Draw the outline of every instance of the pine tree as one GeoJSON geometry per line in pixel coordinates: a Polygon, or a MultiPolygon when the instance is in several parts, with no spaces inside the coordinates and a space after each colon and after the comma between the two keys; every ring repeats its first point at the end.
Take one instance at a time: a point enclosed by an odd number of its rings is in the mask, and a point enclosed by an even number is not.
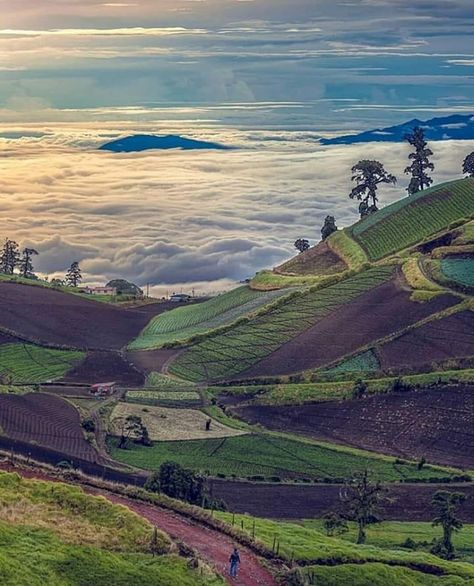
{"type": "Polygon", "coordinates": [[[329,215],[327,216],[326,216],[324,224],[321,230],[322,240],[326,240],[331,234],[338,230],[337,226],[336,225],[334,216],[329,215]]]}
{"type": "Polygon", "coordinates": [[[356,182],[356,186],[348,196],[352,199],[356,199],[360,201],[359,211],[361,218],[377,211],[378,209],[377,205],[378,199],[377,193],[378,185],[382,183],[392,184],[396,184],[397,178],[385,170],[383,164],[374,160],[362,160],[352,167],[353,176],[351,180],[356,182]]]}
{"type": "Polygon", "coordinates": [[[464,174],[466,174],[470,177],[474,177],[474,151],[472,152],[466,156],[463,162],[463,167],[462,169],[464,174]]]}
{"type": "Polygon", "coordinates": [[[65,280],[68,285],[75,287],[80,283],[82,279],[82,275],[79,263],[76,261],[71,264],[71,265],[66,274],[65,280]]]}
{"type": "Polygon", "coordinates": [[[437,541],[431,551],[437,555],[446,559],[452,559],[456,553],[452,541],[453,533],[461,530],[463,526],[462,522],[457,516],[457,509],[466,499],[466,495],[462,493],[451,492],[442,490],[435,493],[432,500],[432,505],[438,510],[438,515],[433,521],[433,526],[441,526],[443,530],[443,537],[437,541]]]}
{"type": "Polygon", "coordinates": [[[32,257],[39,254],[35,249],[31,248],[25,248],[22,252],[21,258],[18,264],[21,276],[25,278],[35,278],[33,263],[32,262],[32,257]]]}
{"type": "Polygon", "coordinates": [[[9,275],[13,275],[15,269],[19,262],[19,247],[16,242],[6,238],[2,250],[0,257],[0,268],[1,272],[9,275]]]}
{"type": "Polygon", "coordinates": [[[428,158],[434,154],[428,147],[424,137],[424,130],[420,127],[415,127],[411,134],[406,135],[406,141],[411,145],[415,147],[415,152],[410,153],[409,157],[411,164],[405,168],[405,173],[412,175],[407,191],[411,195],[428,187],[433,183],[433,179],[425,172],[428,170],[434,171],[434,165],[428,158]]]}

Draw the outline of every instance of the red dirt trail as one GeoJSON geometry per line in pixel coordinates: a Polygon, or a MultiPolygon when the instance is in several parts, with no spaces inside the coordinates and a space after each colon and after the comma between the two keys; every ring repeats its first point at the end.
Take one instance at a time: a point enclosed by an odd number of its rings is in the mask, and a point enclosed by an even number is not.
{"type": "MultiPolygon", "coordinates": [[[[196,523],[187,518],[167,509],[150,504],[126,498],[103,490],[81,486],[83,490],[89,494],[102,496],[113,503],[123,505],[151,523],[174,539],[178,539],[197,552],[199,556],[215,568],[217,572],[225,577],[228,584],[232,584],[236,586],[276,586],[276,581],[268,570],[263,567],[258,557],[249,549],[234,542],[232,538],[215,530],[196,523]],[[241,559],[241,565],[237,579],[231,579],[227,574],[228,560],[234,546],[238,547],[241,559]]],[[[14,467],[6,463],[0,463],[0,470],[15,472],[26,478],[31,478],[49,481],[59,481],[39,471],[28,470],[14,467]]]]}

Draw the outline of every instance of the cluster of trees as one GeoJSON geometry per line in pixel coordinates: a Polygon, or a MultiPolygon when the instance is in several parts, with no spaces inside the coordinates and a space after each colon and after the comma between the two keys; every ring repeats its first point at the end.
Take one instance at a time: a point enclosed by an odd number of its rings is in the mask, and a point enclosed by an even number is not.
{"type": "Polygon", "coordinates": [[[32,260],[38,253],[35,249],[26,247],[21,251],[18,243],[6,237],[1,250],[0,259],[0,272],[9,275],[13,275],[17,269],[18,270],[18,274],[25,278],[36,278],[32,260]]]}
{"type": "MultiPolygon", "coordinates": [[[[378,187],[382,184],[397,184],[396,176],[386,171],[383,164],[379,161],[365,159],[360,161],[352,167],[352,181],[356,183],[355,187],[350,191],[349,197],[359,201],[359,212],[361,219],[378,211],[378,187]]],[[[412,132],[406,135],[405,139],[414,150],[408,156],[410,164],[405,168],[405,174],[410,175],[410,180],[407,190],[408,194],[412,195],[431,186],[433,179],[429,174],[435,168],[430,159],[433,153],[425,139],[423,128],[415,127],[412,132]]],[[[474,177],[474,151],[465,157],[462,166],[462,173],[470,177],[474,177]]],[[[337,229],[333,216],[327,216],[321,232],[323,241],[337,229]]],[[[302,253],[309,248],[309,241],[301,238],[295,241],[295,247],[302,253]]]]}
{"type": "MultiPolygon", "coordinates": [[[[383,502],[388,500],[386,494],[386,488],[378,481],[372,480],[369,470],[355,474],[344,486],[340,493],[341,511],[330,511],[324,517],[324,526],[328,537],[344,533],[348,530],[348,521],[354,521],[358,527],[357,544],[365,544],[367,539],[367,526],[380,521],[380,510],[383,502]]],[[[466,499],[466,495],[462,493],[439,490],[433,495],[432,504],[436,512],[432,525],[441,527],[443,532],[442,536],[434,541],[431,548],[431,553],[448,560],[455,558],[455,549],[453,543],[453,534],[462,529],[463,523],[458,517],[458,508],[466,499]]],[[[416,546],[415,541],[411,544],[416,546]]]]}

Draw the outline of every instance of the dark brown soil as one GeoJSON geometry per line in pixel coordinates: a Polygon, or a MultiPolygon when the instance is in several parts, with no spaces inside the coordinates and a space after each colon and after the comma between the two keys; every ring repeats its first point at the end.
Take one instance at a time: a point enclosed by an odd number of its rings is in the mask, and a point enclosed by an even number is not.
{"type": "Polygon", "coordinates": [[[126,356],[129,361],[137,368],[141,371],[146,374],[153,372],[161,372],[168,362],[169,362],[179,354],[183,350],[179,348],[174,349],[162,349],[142,351],[129,351],[126,356]]]}
{"type": "Polygon", "coordinates": [[[64,454],[64,459],[76,457],[86,461],[94,462],[98,460],[98,455],[94,448],[86,441],[80,421],[79,413],[70,403],[56,396],[40,393],[32,393],[24,395],[0,395],[0,427],[5,435],[15,440],[41,445],[64,454]]]}
{"type": "Polygon", "coordinates": [[[236,409],[237,414],[248,421],[261,424],[271,429],[295,432],[318,439],[352,446],[411,459],[426,458],[429,462],[469,469],[474,467],[474,386],[452,387],[377,395],[357,400],[339,401],[298,406],[249,406],[236,409]]]}
{"type": "Polygon", "coordinates": [[[285,263],[274,269],[278,274],[296,274],[300,275],[317,274],[328,275],[344,271],[348,268],[346,263],[334,252],[330,249],[326,242],[320,242],[319,244],[298,255],[285,263]]]}
{"type": "Polygon", "coordinates": [[[390,334],[459,302],[459,298],[452,295],[441,295],[426,303],[418,303],[410,300],[410,293],[402,288],[395,278],[361,295],[351,303],[320,320],[314,325],[249,369],[239,374],[241,378],[290,374],[322,366],[353,352],[365,345],[390,334]]]}
{"type": "Polygon", "coordinates": [[[474,356],[474,311],[464,311],[453,315],[431,322],[404,335],[380,347],[377,352],[383,369],[406,367],[416,367],[455,358],[464,358],[474,356]]]}
{"type": "Polygon", "coordinates": [[[117,352],[105,352],[97,351],[88,353],[86,359],[77,365],[64,376],[63,381],[74,383],[87,383],[92,384],[103,382],[115,381],[118,385],[122,386],[131,387],[135,386],[139,387],[143,386],[145,379],[144,375],[132,365],[117,352]]]}
{"type": "Polygon", "coordinates": [[[22,342],[21,340],[13,336],[6,333],[4,333],[0,331],[0,345],[10,344],[22,342]]]}
{"type": "Polygon", "coordinates": [[[153,316],[169,309],[168,304],[152,304],[136,309],[125,309],[43,287],[4,282],[0,282],[0,327],[25,340],[36,343],[85,349],[119,349],[136,337],[153,316]]]}
{"type": "MultiPolygon", "coordinates": [[[[275,519],[284,519],[319,518],[328,511],[337,509],[340,504],[340,485],[308,485],[272,484],[213,480],[212,485],[213,496],[224,500],[231,511],[275,519]]],[[[459,484],[388,484],[388,500],[384,506],[383,519],[388,520],[413,521],[431,521],[435,514],[431,505],[432,496],[438,490],[446,490],[466,493],[469,497],[458,512],[464,523],[474,523],[474,483],[461,483],[459,484]]]]}

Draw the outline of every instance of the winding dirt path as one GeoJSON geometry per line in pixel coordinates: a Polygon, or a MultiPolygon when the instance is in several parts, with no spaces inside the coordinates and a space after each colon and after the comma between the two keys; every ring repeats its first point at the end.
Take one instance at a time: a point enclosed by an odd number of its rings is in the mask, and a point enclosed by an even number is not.
{"type": "MultiPolygon", "coordinates": [[[[177,539],[197,552],[199,556],[215,568],[217,572],[225,577],[228,584],[232,584],[236,586],[276,586],[276,582],[272,575],[262,564],[258,557],[249,549],[234,543],[232,538],[213,529],[206,527],[172,511],[158,506],[134,500],[103,490],[82,486],[83,490],[89,494],[104,497],[111,502],[125,506],[169,535],[172,539],[177,539]],[[235,545],[238,547],[242,561],[238,578],[232,580],[227,573],[229,557],[235,545]]],[[[0,463],[0,469],[5,471],[16,472],[26,478],[32,478],[49,481],[59,481],[39,471],[17,467],[13,467],[7,463],[0,463]]]]}

